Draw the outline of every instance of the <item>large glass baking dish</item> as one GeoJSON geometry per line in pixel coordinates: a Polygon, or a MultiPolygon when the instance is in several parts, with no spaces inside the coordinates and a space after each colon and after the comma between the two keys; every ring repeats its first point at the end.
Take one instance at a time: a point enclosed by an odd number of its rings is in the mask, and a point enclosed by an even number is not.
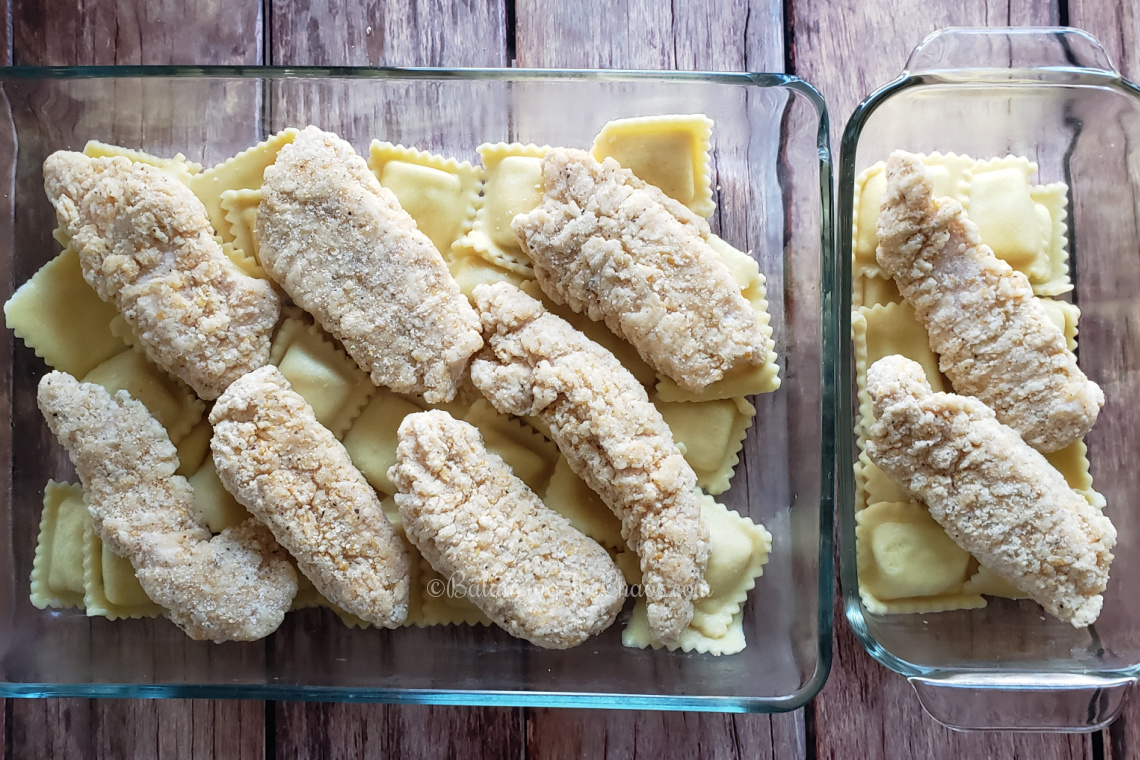
{"type": "MultiPolygon", "coordinates": [[[[902,75],[863,101],[847,125],[842,142],[837,231],[843,334],[850,335],[853,190],[857,174],[895,150],[954,152],[980,158],[1022,154],[1039,163],[1037,182],[1067,182],[1072,299],[1080,308],[1078,363],[1104,390],[1107,402],[1087,441],[1095,486],[1107,499],[1107,511],[1120,533],[1103,611],[1096,625],[1080,631],[1049,617],[1034,602],[991,599],[985,609],[928,614],[876,615],[865,610],[858,592],[852,467],[840,467],[837,473],[842,590],[848,619],[867,650],[883,664],[909,678],[926,710],[950,727],[1082,731],[1103,727],[1120,713],[1123,698],[1140,673],[1140,593],[1134,579],[1140,567],[1140,518],[1132,507],[1140,482],[1140,436],[1140,336],[1140,206],[1140,90],[1116,74],[1099,44],[1086,33],[1069,29],[953,29],[933,34],[915,49],[902,75]]],[[[851,464],[855,390],[850,379],[838,398],[837,461],[851,464]]],[[[842,361],[848,378],[854,377],[851,344],[844,340],[842,361]]]]}
{"type": "Polygon", "coordinates": [[[35,406],[35,388],[45,364],[6,330],[0,364],[3,498],[0,503],[0,695],[10,696],[239,697],[739,711],[793,710],[818,692],[829,670],[831,643],[833,460],[829,433],[835,336],[830,215],[831,175],[826,111],[816,91],[793,77],[759,74],[660,74],[574,71],[326,70],[206,68],[2,69],[0,115],[0,285],[4,299],[59,250],[51,234],[54,216],[42,190],[41,162],[53,149],[79,149],[92,138],[211,165],[287,126],[313,123],[340,133],[362,151],[374,137],[476,161],[476,145],[500,140],[586,147],[607,119],[647,114],[704,113],[715,119],[713,154],[717,211],[711,223],[727,241],[753,253],[766,275],[784,386],[754,401],[760,410],[726,504],[767,525],[774,537],[770,564],[749,599],[743,623],[749,646],[739,655],[721,657],[622,648],[620,634],[630,607],[605,635],[567,652],[541,651],[492,628],[442,627],[388,631],[348,629],[327,609],[292,612],[278,632],[260,643],[218,645],[191,641],[165,619],[110,622],[75,612],[39,611],[28,602],[30,573],[44,481],[73,477],[65,453],[51,438],[35,406]]]}

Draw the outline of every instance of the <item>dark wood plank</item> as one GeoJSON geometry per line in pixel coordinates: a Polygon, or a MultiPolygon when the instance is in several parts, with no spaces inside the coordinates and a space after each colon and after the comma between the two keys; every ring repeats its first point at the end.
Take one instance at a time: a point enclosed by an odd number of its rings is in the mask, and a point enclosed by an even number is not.
{"type": "Polygon", "coordinates": [[[1136,47],[1140,34],[1140,10],[1133,3],[1121,3],[1110,0],[1068,0],[1069,25],[1090,32],[1100,41],[1119,72],[1134,82],[1140,74],[1140,52],[1136,47]]]}
{"type": "Polygon", "coordinates": [[[78,0],[66,3],[45,3],[38,0],[12,0],[13,62],[18,65],[116,65],[139,64],[261,64],[262,42],[261,8],[259,0],[240,0],[222,5],[213,2],[172,0],[131,0],[127,2],[107,2],[103,0],[78,0]]]}
{"type": "Polygon", "coordinates": [[[306,760],[310,758],[337,758],[442,757],[502,759],[523,757],[521,711],[506,709],[426,706],[422,705],[389,706],[335,703],[311,704],[300,710],[296,704],[278,703],[277,708],[277,742],[274,756],[280,760],[306,760]]]}
{"type": "Polygon", "coordinates": [[[406,3],[393,3],[380,0],[271,0],[268,64],[281,65],[491,66],[508,66],[508,33],[506,4],[501,1],[461,3],[448,0],[412,0],[406,3]]]}
{"type": "Polygon", "coordinates": [[[784,59],[782,4],[765,0],[733,0],[721,3],[671,3],[667,0],[629,0],[564,3],[553,0],[519,0],[516,4],[516,37],[517,65],[521,67],[562,67],[761,71],[782,71],[784,59]]]}
{"type": "MultiPolygon", "coordinates": [[[[260,0],[235,0],[220,8],[217,3],[171,1],[110,3],[97,0],[46,4],[33,0],[15,0],[3,8],[12,10],[11,47],[7,44],[8,24],[0,25],[1,45],[17,65],[50,65],[212,63],[260,64],[262,47],[260,0]]],[[[249,760],[264,757],[264,704],[260,702],[48,699],[10,701],[8,730],[12,757],[117,757],[193,757],[232,756],[249,760]]],[[[260,112],[255,105],[249,111],[252,126],[260,112]]],[[[167,655],[184,658],[184,653],[170,651],[167,655]]]]}
{"type": "MultiPolygon", "coordinates": [[[[1116,3],[1112,0],[1068,0],[1069,25],[1089,31],[1102,43],[1111,61],[1123,76],[1133,81],[1140,77],[1140,57],[1136,48],[1140,41],[1140,14],[1132,3],[1116,3]]],[[[1133,695],[1126,704],[1121,717],[1108,729],[1104,749],[1104,757],[1119,760],[1134,757],[1140,752],[1140,701],[1133,695]]],[[[1138,337],[1134,334],[1118,338],[1123,344],[1135,345],[1138,337]]],[[[1126,436],[1134,435],[1134,427],[1127,427],[1127,420],[1119,431],[1126,436]]]]}

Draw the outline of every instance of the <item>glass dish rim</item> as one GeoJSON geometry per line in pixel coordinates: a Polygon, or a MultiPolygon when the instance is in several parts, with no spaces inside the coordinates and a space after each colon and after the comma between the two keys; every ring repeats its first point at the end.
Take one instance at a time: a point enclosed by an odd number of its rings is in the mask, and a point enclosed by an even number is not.
{"type": "Polygon", "coordinates": [[[381,689],[263,684],[85,684],[0,682],[0,698],[81,697],[112,698],[221,698],[488,706],[555,707],[749,713],[783,713],[801,708],[819,693],[831,672],[833,644],[835,479],[836,450],[826,431],[835,428],[835,401],[842,367],[835,349],[843,332],[832,294],[837,288],[833,226],[834,171],[827,106],[820,92],[806,80],[783,73],[551,68],[358,67],[189,65],[155,66],[0,66],[0,82],[13,81],[85,79],[148,79],[177,78],[406,80],[660,82],[702,83],[789,89],[808,99],[817,116],[816,147],[819,177],[821,324],[821,396],[820,487],[818,553],[816,663],[811,676],[792,694],[776,697],[686,696],[618,693],[433,689],[381,689]]]}
{"type": "MultiPolygon", "coordinates": [[[[853,395],[854,359],[851,341],[851,322],[852,236],[841,231],[852,229],[856,147],[866,121],[886,100],[909,89],[939,83],[943,78],[933,73],[912,74],[904,70],[900,76],[872,92],[855,109],[846,124],[840,142],[836,233],[837,274],[844,286],[838,291],[840,334],[839,360],[849,381],[836,396],[836,463],[853,462],[852,431],[849,421],[853,419],[853,395]]],[[[1007,667],[995,662],[991,668],[951,668],[922,666],[897,656],[884,647],[870,632],[858,590],[858,572],[855,554],[855,488],[853,467],[839,466],[836,481],[836,499],[840,589],[845,617],[864,649],[880,664],[907,678],[952,678],[959,675],[1064,673],[1089,676],[1104,680],[1140,678],[1140,662],[1128,668],[1084,669],[1045,671],[1039,668],[1007,667]]],[[[1028,82],[1012,79],[1006,83],[1021,86],[1046,87],[1061,85],[1105,88],[1140,100],[1140,88],[1115,71],[1083,67],[1049,69],[1068,78],[1056,81],[1043,80],[1028,82]]],[[[993,80],[960,78],[954,80],[954,85],[992,87],[1003,84],[993,80]]],[[[991,32],[1059,32],[1057,28],[986,29],[991,32]]],[[[925,39],[950,31],[974,31],[970,28],[951,28],[933,33],[925,39]]],[[[1091,39],[1085,31],[1074,30],[1091,39]]]]}

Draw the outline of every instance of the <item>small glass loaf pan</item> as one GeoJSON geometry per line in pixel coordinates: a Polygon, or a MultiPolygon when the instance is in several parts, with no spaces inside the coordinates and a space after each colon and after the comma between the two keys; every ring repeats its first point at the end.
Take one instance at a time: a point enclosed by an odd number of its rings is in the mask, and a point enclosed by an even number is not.
{"type": "MultiPolygon", "coordinates": [[[[902,76],[866,98],[848,123],[842,141],[837,232],[841,334],[850,336],[869,312],[852,314],[852,305],[877,302],[875,287],[865,287],[860,262],[873,264],[873,229],[852,237],[868,170],[896,150],[987,159],[1021,156],[1038,165],[1029,182],[1038,218],[1053,220],[1045,238],[1055,242],[1068,235],[1067,283],[1058,256],[1030,277],[1036,292],[1079,307],[1075,350],[1082,370],[1103,389],[1107,401],[1086,441],[1093,485],[1119,534],[1102,612],[1095,625],[1080,630],[1049,616],[1034,602],[978,594],[980,586],[965,583],[952,611],[887,614],[870,610],[859,592],[855,512],[863,503],[852,467],[859,456],[853,445],[853,422],[858,415],[853,341],[842,341],[843,386],[837,407],[837,473],[842,592],[848,619],[867,650],[883,664],[909,678],[925,708],[937,720],[954,728],[1084,731],[1100,728],[1118,716],[1123,698],[1140,673],[1140,592],[1134,579],[1140,570],[1140,520],[1131,503],[1140,486],[1140,436],[1140,353],[1137,349],[1140,276],[1140,91],[1116,74],[1099,44],[1085,33],[1068,29],[950,29],[932,35],[915,49],[902,76]]],[[[974,182],[985,188],[998,187],[1001,179],[974,166],[974,182]]],[[[1019,241],[1001,238],[993,247],[1014,251],[1019,241]]],[[[922,609],[928,600],[899,600],[922,609]]],[[[1054,306],[1058,313],[1076,314],[1069,306],[1054,306]]]]}
{"type": "Polygon", "coordinates": [[[759,74],[658,74],[594,71],[328,70],[200,68],[18,69],[0,70],[0,169],[7,185],[0,195],[0,278],[4,299],[59,252],[53,211],[43,192],[42,161],[57,149],[80,150],[92,139],[211,166],[287,127],[314,124],[340,134],[365,155],[373,138],[478,163],[477,145],[502,141],[588,148],[601,126],[611,119],[660,114],[705,114],[714,121],[712,143],[713,231],[754,257],[765,277],[783,386],[752,399],[758,411],[730,489],[717,499],[766,527],[773,535],[771,558],[743,610],[744,651],[724,656],[622,647],[622,631],[631,614],[632,598],[611,630],[573,650],[540,650],[491,626],[447,626],[385,630],[349,628],[327,608],[291,611],[280,629],[262,642],[216,644],[192,641],[165,618],[110,621],[75,610],[39,610],[29,602],[29,585],[44,487],[50,478],[72,482],[75,474],[41,419],[34,395],[46,364],[7,329],[2,372],[7,435],[0,440],[7,497],[0,502],[7,538],[0,543],[0,696],[237,697],[735,711],[777,711],[798,708],[820,690],[831,662],[833,472],[831,418],[836,332],[831,226],[831,169],[824,104],[814,89],[793,77],[759,74]]]}

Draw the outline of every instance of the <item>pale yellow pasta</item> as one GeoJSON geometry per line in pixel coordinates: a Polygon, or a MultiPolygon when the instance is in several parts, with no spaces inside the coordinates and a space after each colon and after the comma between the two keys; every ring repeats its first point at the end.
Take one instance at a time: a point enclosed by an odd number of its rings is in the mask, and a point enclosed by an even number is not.
{"type": "Polygon", "coordinates": [[[492,621],[462,593],[462,578],[447,579],[435,571],[426,560],[420,557],[418,562],[419,588],[422,595],[420,613],[415,624],[419,627],[435,625],[475,625],[490,626],[492,621]]]}
{"type": "Polygon", "coordinates": [[[517,214],[530,212],[541,203],[543,196],[542,159],[549,147],[543,146],[498,143],[480,145],[477,149],[482,161],[484,173],[483,192],[475,213],[470,231],[455,242],[452,247],[453,257],[460,258],[473,254],[498,267],[520,275],[525,279],[533,279],[533,265],[510,224],[517,214]]]}
{"type": "Polygon", "coordinates": [[[884,305],[890,303],[896,303],[904,301],[893,279],[880,275],[874,276],[865,274],[853,277],[852,305],[854,309],[863,306],[884,305]]]}
{"type": "Polygon", "coordinates": [[[518,287],[529,280],[522,274],[493,264],[472,250],[464,248],[458,250],[454,245],[452,251],[445,257],[450,274],[466,297],[473,302],[473,291],[478,285],[485,284],[491,285],[500,282],[508,282],[518,287]]]}
{"type": "Polygon", "coordinates": [[[101,300],[83,277],[78,255],[69,245],[55,258],[42,267],[14,293],[4,306],[6,325],[52,368],[80,377],[111,357],[123,351],[127,345],[111,331],[110,322],[119,314],[114,306],[101,300]]]}
{"type": "Polygon", "coordinates": [[[212,457],[207,457],[197,471],[187,478],[193,490],[193,506],[202,517],[211,533],[217,534],[228,528],[235,527],[251,517],[248,511],[225,489],[217,473],[212,457]]]}
{"type": "Polygon", "coordinates": [[[866,453],[861,453],[859,461],[864,490],[863,499],[866,506],[884,502],[906,502],[911,500],[912,496],[870,460],[866,453]]]}
{"type": "Polygon", "coordinates": [[[221,201],[222,193],[228,190],[260,188],[265,168],[273,164],[280,149],[294,140],[299,130],[289,128],[207,170],[193,176],[188,184],[206,208],[211,225],[224,242],[234,242],[221,201]]]}
{"type": "Polygon", "coordinates": [[[1077,344],[1076,338],[1078,330],[1077,324],[1080,316],[1080,310],[1075,304],[1042,297],[1037,299],[1044,308],[1051,321],[1060,329],[1065,336],[1067,347],[1070,351],[1075,351],[1077,344]]]}
{"type": "Polygon", "coordinates": [[[545,492],[556,463],[560,457],[556,446],[526,425],[499,412],[486,400],[480,399],[473,404],[462,420],[478,428],[487,450],[501,457],[511,468],[515,476],[523,480],[530,489],[540,496],[545,492]]]}
{"type": "Polygon", "coordinates": [[[149,599],[140,584],[130,561],[113,553],[100,539],[89,520],[85,526],[83,567],[84,577],[84,598],[87,615],[105,617],[110,620],[149,617],[157,617],[163,613],[163,608],[149,599]]]}
{"type": "Polygon", "coordinates": [[[167,429],[171,442],[176,444],[194,428],[202,418],[205,410],[205,403],[195,396],[190,388],[152,363],[143,353],[134,349],[127,349],[97,366],[80,378],[84,382],[101,385],[113,394],[121,389],[127,391],[131,397],[141,401],[155,418],[167,429]]]}
{"type": "Polygon", "coordinates": [[[327,428],[340,440],[376,390],[368,375],[364,372],[317,326],[292,317],[283,323],[274,339],[271,351],[271,358],[296,392],[311,406],[318,421],[327,428]]]}
{"type": "Polygon", "coordinates": [[[1067,221],[1068,188],[1066,184],[1060,182],[1031,187],[1030,193],[1034,202],[1048,212],[1051,226],[1047,238],[1047,256],[1049,264],[1046,280],[1039,282],[1031,281],[1034,293],[1041,296],[1054,296],[1071,290],[1073,286],[1069,277],[1068,228],[1067,221]]]}
{"type": "Polygon", "coordinates": [[[769,305],[766,296],[766,281],[755,260],[747,254],[731,246],[714,234],[707,239],[708,244],[718,253],[740,286],[742,295],[749,301],[765,336],[767,349],[765,360],[759,365],[747,364],[727,371],[722,379],[709,385],[699,392],[688,391],[679,387],[672,379],[660,375],[656,387],[657,396],[664,401],[706,401],[739,397],[775,391],[780,385],[779,369],[768,309],[769,305]]]}
{"type": "Polygon", "coordinates": [[[319,592],[308,578],[303,573],[297,572],[298,590],[290,608],[292,610],[298,610],[316,607],[328,607],[332,604],[319,592]]]}
{"type": "Polygon", "coordinates": [[[1094,490],[1090,469],[1090,464],[1087,454],[1087,446],[1083,439],[1064,448],[1044,455],[1050,464],[1062,474],[1070,487],[1084,498],[1093,506],[1102,510],[1106,505],[1106,501],[1103,495],[1094,490]]]}
{"type": "Polygon", "coordinates": [[[121,314],[116,313],[109,323],[109,328],[112,334],[119,339],[126,345],[132,348],[139,348],[139,350],[144,350],[140,342],[133,326],[131,326],[121,314]]]}
{"type": "Polygon", "coordinates": [[[401,422],[407,415],[423,411],[421,407],[385,388],[376,391],[344,436],[343,443],[354,465],[365,477],[373,488],[385,494],[394,494],[397,490],[388,477],[388,469],[396,463],[397,431],[401,422]]]}
{"type": "Polygon", "coordinates": [[[700,216],[709,217],[715,212],[710,156],[713,121],[703,114],[636,117],[616,120],[606,123],[594,140],[591,153],[600,162],[609,156],[643,181],[656,186],[667,195],[683,204],[700,216]]]}
{"type": "Polygon", "coordinates": [[[922,367],[933,390],[939,392],[944,390],[937,357],[930,349],[926,331],[917,319],[912,308],[905,302],[859,308],[852,316],[852,328],[858,391],[860,423],[858,429],[858,441],[861,449],[866,434],[874,420],[870,396],[866,389],[866,372],[868,367],[882,357],[898,354],[918,362],[922,367]]]}
{"type": "Polygon", "coordinates": [[[179,466],[175,474],[187,477],[195,472],[201,467],[207,456],[212,430],[208,420],[204,416],[176,445],[179,461],[179,466]]]}
{"type": "MultiPolygon", "coordinates": [[[[716,502],[712,497],[702,494],[702,515],[709,525],[710,545],[709,560],[705,575],[710,591],[706,597],[694,601],[694,616],[689,625],[668,649],[715,654],[733,654],[744,648],[745,642],[741,625],[743,605],[757,578],[761,576],[771,549],[771,534],[761,526],[716,502]]],[[[649,646],[660,648],[661,644],[650,639],[644,599],[639,599],[623,635],[623,645],[638,648],[649,646]]]]}
{"type": "Polygon", "coordinates": [[[735,468],[739,461],[739,453],[756,413],[755,407],[743,398],[699,402],[666,402],[655,400],[655,405],[669,426],[675,441],[697,476],[698,486],[711,495],[717,495],[727,490],[735,468]]]}
{"type": "Polygon", "coordinates": [[[1002,597],[1012,599],[1027,599],[1027,595],[1010,582],[993,571],[979,564],[977,571],[966,581],[962,590],[968,594],[1002,597]]]}
{"type": "Polygon", "coordinates": [[[84,549],[84,528],[89,519],[81,486],[49,480],[44,491],[43,508],[30,581],[30,601],[38,608],[84,608],[84,586],[83,571],[84,549]]]}
{"type": "Polygon", "coordinates": [[[922,505],[912,502],[883,502],[868,506],[856,514],[856,540],[860,595],[867,611],[877,614],[940,611],[981,607],[986,604],[980,595],[966,593],[963,588],[970,566],[971,556],[955,544],[922,505]]]}
{"type": "MultiPolygon", "coordinates": [[[[256,220],[263,192],[259,188],[243,188],[224,190],[219,195],[219,205],[224,215],[224,230],[223,239],[228,238],[232,240],[232,245],[246,256],[258,260],[259,246],[256,234],[256,220]]],[[[265,276],[259,265],[261,273],[256,276],[265,276]]]]}
{"type": "Polygon", "coordinates": [[[185,156],[180,153],[171,158],[163,158],[145,152],[110,144],[95,140],[88,140],[82,152],[86,155],[93,158],[123,156],[134,162],[142,163],[161,168],[189,185],[191,177],[201,172],[201,165],[187,160],[185,156]]]}
{"type": "Polygon", "coordinates": [[[268,275],[258,262],[253,254],[248,254],[243,250],[237,247],[236,243],[224,242],[221,244],[223,252],[235,266],[248,276],[265,280],[269,280],[268,275]]]}
{"type": "MultiPolygon", "coordinates": [[[[621,535],[621,522],[590,487],[571,470],[566,459],[559,455],[543,497],[544,504],[569,520],[575,529],[606,547],[623,548],[627,545],[621,535]]],[[[637,556],[630,552],[634,562],[637,556]]]]}
{"type": "Polygon", "coordinates": [[[374,140],[370,147],[368,165],[382,185],[394,193],[401,207],[412,216],[421,232],[427,235],[445,257],[454,242],[471,228],[482,183],[482,170],[466,162],[416,149],[374,140]]]}

